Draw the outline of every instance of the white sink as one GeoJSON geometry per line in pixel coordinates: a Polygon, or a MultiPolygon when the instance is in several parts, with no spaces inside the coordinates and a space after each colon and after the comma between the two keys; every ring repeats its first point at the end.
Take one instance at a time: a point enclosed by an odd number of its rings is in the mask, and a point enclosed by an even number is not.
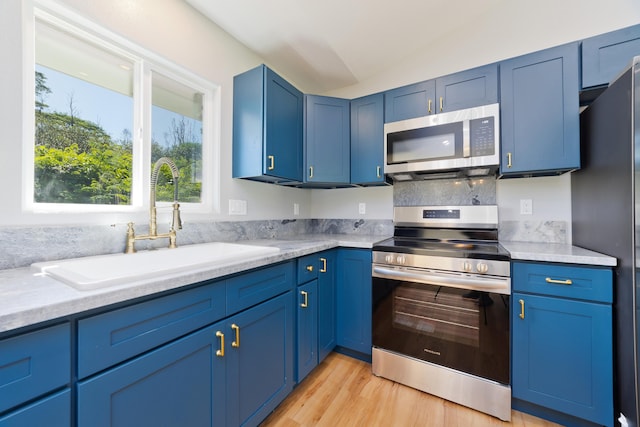
{"type": "Polygon", "coordinates": [[[37,272],[46,274],[79,290],[92,290],[149,278],[160,277],[169,273],[187,272],[195,269],[237,261],[257,256],[279,253],[279,249],[274,247],[258,246],[229,243],[217,242],[184,246],[173,249],[162,249],[140,252],[132,254],[117,254],[79,258],[58,261],[34,263],[30,267],[37,272]]]}

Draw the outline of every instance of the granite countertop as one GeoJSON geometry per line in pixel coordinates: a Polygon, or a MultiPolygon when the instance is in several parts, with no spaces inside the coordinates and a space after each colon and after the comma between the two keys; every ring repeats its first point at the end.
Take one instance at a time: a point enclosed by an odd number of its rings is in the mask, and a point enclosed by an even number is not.
{"type": "Polygon", "coordinates": [[[617,265],[617,259],[612,257],[579,247],[566,244],[546,243],[510,242],[501,242],[500,243],[510,254],[512,260],[519,260],[549,262],[591,265],[613,267],[617,265]]]}
{"type": "Polygon", "coordinates": [[[195,269],[186,273],[168,274],[159,279],[137,280],[126,284],[110,286],[103,289],[89,290],[77,290],[48,276],[33,272],[30,268],[0,270],[0,333],[71,315],[125,301],[158,293],[256,268],[337,247],[370,248],[376,243],[387,238],[387,236],[355,235],[303,235],[285,240],[262,240],[242,241],[236,243],[276,247],[281,250],[275,254],[246,258],[242,260],[217,264],[210,267],[195,269]]]}
{"type": "MultiPolygon", "coordinates": [[[[103,289],[89,290],[77,290],[48,276],[36,273],[29,268],[20,268],[0,271],[0,333],[80,313],[102,307],[179,288],[188,285],[218,278],[321,251],[338,247],[346,247],[370,249],[378,242],[389,236],[340,234],[310,235],[306,234],[284,240],[275,239],[243,241],[236,243],[276,247],[281,250],[275,254],[257,256],[239,261],[228,262],[180,273],[168,274],[160,278],[133,281],[127,284],[110,286],[103,289]]],[[[502,246],[510,253],[513,260],[521,260],[583,264],[603,266],[616,266],[616,259],[602,254],[569,245],[557,244],[513,242],[501,242],[502,246]]]]}

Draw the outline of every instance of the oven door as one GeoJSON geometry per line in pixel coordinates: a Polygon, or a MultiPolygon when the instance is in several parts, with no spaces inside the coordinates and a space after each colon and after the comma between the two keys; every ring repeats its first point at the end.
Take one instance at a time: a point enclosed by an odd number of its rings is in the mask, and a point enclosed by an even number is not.
{"type": "Polygon", "coordinates": [[[372,346],[506,384],[510,383],[509,342],[509,290],[499,289],[501,282],[510,290],[510,278],[489,279],[484,276],[463,275],[454,273],[428,271],[422,277],[417,269],[391,267],[374,265],[372,285],[372,346]],[[454,286],[448,286],[446,282],[451,282],[454,286]]]}

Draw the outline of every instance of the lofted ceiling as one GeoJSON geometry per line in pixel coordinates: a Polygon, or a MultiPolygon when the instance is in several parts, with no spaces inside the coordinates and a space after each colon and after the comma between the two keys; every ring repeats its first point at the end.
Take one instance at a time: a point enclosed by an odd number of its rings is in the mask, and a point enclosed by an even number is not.
{"type": "Polygon", "coordinates": [[[506,0],[486,0],[480,1],[458,0],[325,0],[321,1],[301,0],[185,0],[191,5],[262,58],[281,73],[293,79],[307,92],[321,93],[353,85],[374,76],[396,63],[452,34],[468,34],[474,23],[506,0]]]}

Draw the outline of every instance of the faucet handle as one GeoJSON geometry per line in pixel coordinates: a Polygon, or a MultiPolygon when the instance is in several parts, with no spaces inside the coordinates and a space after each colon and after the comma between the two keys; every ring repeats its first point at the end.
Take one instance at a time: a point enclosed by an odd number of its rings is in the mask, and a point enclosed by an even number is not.
{"type": "Polygon", "coordinates": [[[179,206],[180,206],[177,202],[173,202],[173,214],[172,225],[172,229],[176,230],[177,229],[182,229],[182,222],[181,220],[179,206]]]}

